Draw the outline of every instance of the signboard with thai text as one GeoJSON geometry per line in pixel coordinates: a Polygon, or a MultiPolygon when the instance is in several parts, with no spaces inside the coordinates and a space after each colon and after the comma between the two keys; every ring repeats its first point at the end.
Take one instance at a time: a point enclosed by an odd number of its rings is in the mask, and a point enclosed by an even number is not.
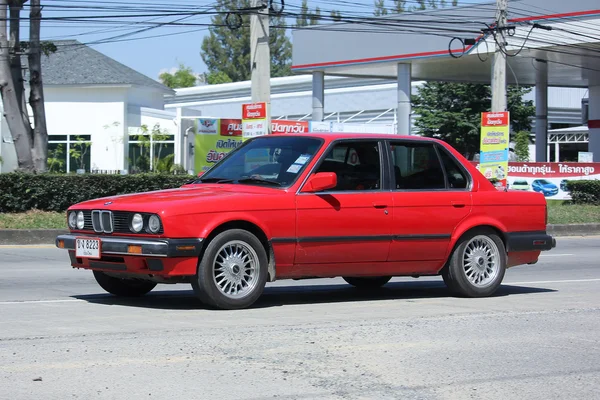
{"type": "Polygon", "coordinates": [[[483,112],[481,119],[480,161],[479,169],[486,178],[491,179],[496,179],[500,182],[502,186],[506,186],[508,170],[509,150],[509,112],[483,112]]]}
{"type": "Polygon", "coordinates": [[[245,138],[250,138],[269,134],[269,130],[267,124],[267,104],[263,102],[258,103],[244,104],[242,106],[242,136],[245,138]]]}
{"type": "MultiPolygon", "coordinates": [[[[567,180],[600,180],[600,163],[524,163],[512,162],[508,164],[508,176],[507,181],[510,190],[515,190],[532,191],[541,193],[549,200],[568,200],[571,198],[566,186],[567,180]]],[[[474,161],[473,164],[481,170],[480,165],[474,161]]]]}

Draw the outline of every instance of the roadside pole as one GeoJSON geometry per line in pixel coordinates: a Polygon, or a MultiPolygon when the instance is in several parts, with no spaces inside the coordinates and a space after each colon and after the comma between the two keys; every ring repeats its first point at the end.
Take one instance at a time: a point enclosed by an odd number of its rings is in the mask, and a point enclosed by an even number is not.
{"type": "Polygon", "coordinates": [[[506,72],[506,58],[505,49],[504,30],[507,24],[507,16],[508,0],[496,0],[497,5],[496,22],[497,26],[492,31],[492,35],[494,35],[496,44],[492,70],[492,80],[491,84],[492,94],[492,99],[491,112],[502,112],[507,110],[506,72]]]}
{"type": "Polygon", "coordinates": [[[266,103],[266,119],[267,133],[271,133],[270,85],[270,66],[269,31],[269,7],[266,0],[252,0],[251,7],[257,12],[253,12],[250,19],[251,41],[251,95],[253,104],[262,102],[266,103]]]}

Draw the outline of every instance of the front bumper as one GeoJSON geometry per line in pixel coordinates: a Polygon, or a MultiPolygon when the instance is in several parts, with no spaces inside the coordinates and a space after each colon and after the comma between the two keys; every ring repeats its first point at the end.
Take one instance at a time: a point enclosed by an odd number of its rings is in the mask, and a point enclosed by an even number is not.
{"type": "Polygon", "coordinates": [[[506,234],[508,252],[544,251],[550,250],[556,247],[556,239],[549,235],[544,231],[534,231],[530,232],[514,232],[506,234]]]}
{"type": "Polygon", "coordinates": [[[128,237],[77,234],[67,234],[56,237],[56,247],[68,250],[72,267],[86,269],[137,276],[148,276],[170,278],[195,275],[197,269],[198,259],[204,243],[203,239],[136,238],[128,237]],[[100,259],[92,258],[77,257],[75,249],[76,238],[93,238],[101,240],[100,259]]]}
{"type": "Polygon", "coordinates": [[[203,243],[203,239],[193,239],[145,238],[139,238],[112,236],[91,235],[79,234],[64,234],[57,237],[55,242],[57,247],[75,252],[75,244],[76,238],[89,238],[100,239],[101,243],[101,255],[141,256],[150,257],[198,257],[201,251],[203,243]],[[141,246],[141,253],[135,253],[129,252],[129,246],[141,246]]]}

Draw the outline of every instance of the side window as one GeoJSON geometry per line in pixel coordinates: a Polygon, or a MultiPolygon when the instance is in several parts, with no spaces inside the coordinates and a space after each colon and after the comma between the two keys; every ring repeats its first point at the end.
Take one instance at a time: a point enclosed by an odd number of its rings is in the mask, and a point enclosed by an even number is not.
{"type": "Polygon", "coordinates": [[[468,179],[463,170],[459,167],[458,163],[455,158],[451,156],[447,150],[441,146],[438,146],[438,148],[446,173],[450,189],[463,189],[467,188],[468,184],[468,179]]]}
{"type": "Polygon", "coordinates": [[[391,148],[392,158],[396,185],[396,189],[411,190],[423,190],[446,189],[446,184],[443,170],[438,156],[432,143],[391,142],[391,148]]]}
{"type": "Polygon", "coordinates": [[[323,161],[316,172],[334,172],[337,176],[337,186],[330,190],[335,191],[381,190],[381,167],[379,147],[377,141],[349,141],[336,144],[325,156],[323,161]]]}

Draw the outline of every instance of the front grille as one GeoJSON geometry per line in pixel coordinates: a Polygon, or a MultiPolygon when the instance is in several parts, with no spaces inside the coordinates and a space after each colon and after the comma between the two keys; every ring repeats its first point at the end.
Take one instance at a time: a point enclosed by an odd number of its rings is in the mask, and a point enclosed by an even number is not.
{"type": "Polygon", "coordinates": [[[130,223],[133,213],[115,211],[113,214],[114,230],[116,232],[127,232],[131,233],[130,228],[130,223]]]}
{"type": "MultiPolygon", "coordinates": [[[[135,233],[130,230],[131,219],[136,212],[120,211],[96,210],[83,210],[84,216],[84,230],[91,231],[98,233],[125,233],[130,234],[135,233]],[[106,218],[112,213],[110,220],[106,218]]],[[[148,213],[139,213],[143,216],[146,227],[148,219],[152,214],[148,213]]],[[[164,232],[162,224],[158,233],[156,234],[161,234],[164,232]]],[[[148,233],[144,229],[141,233],[148,233]]]]}
{"type": "Polygon", "coordinates": [[[91,214],[92,214],[92,223],[94,231],[98,233],[113,233],[113,218],[112,211],[104,210],[93,210],[91,214]]]}

